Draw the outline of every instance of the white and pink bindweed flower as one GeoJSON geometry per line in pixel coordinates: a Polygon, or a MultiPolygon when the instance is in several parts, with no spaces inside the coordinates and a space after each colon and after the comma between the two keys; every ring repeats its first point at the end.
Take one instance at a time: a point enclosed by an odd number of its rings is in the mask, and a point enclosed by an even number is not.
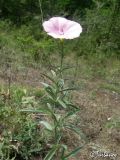
{"type": "Polygon", "coordinates": [[[55,17],[51,18],[47,21],[43,22],[43,26],[45,31],[46,31],[48,35],[52,36],[53,38],[66,39],[73,39],[79,37],[81,32],[82,32],[82,28],[80,24],[76,22],[72,21],[62,17],[55,17]]]}

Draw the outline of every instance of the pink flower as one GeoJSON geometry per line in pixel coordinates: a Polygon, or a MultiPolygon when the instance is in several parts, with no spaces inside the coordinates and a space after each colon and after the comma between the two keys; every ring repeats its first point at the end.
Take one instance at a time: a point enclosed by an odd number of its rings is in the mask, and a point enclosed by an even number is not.
{"type": "Polygon", "coordinates": [[[69,20],[65,18],[59,17],[52,17],[54,18],[50,18],[47,22],[46,20],[43,24],[44,29],[47,33],[49,35],[53,37],[53,38],[68,39],[73,39],[79,37],[81,32],[82,32],[82,28],[80,24],[76,22],[69,20]]]}

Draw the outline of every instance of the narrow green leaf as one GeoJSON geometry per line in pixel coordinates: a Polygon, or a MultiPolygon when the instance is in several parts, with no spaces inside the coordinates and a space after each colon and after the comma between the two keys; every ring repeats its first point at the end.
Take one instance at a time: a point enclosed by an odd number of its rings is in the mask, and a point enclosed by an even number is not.
{"type": "Polygon", "coordinates": [[[64,108],[67,108],[67,106],[62,100],[58,99],[58,103],[64,108]]]}
{"type": "Polygon", "coordinates": [[[81,147],[78,147],[63,158],[65,159],[63,160],[67,160],[67,158],[74,156],[83,148],[83,146],[79,146],[81,147]]]}
{"type": "Polygon", "coordinates": [[[61,92],[73,90],[78,90],[78,88],[74,88],[76,87],[72,88],[66,88],[62,90],[58,91],[61,92]]]}
{"type": "Polygon", "coordinates": [[[64,160],[64,156],[66,149],[67,151],[67,146],[63,144],[60,146],[62,147],[61,158],[63,160],[64,160]]]}
{"type": "Polygon", "coordinates": [[[56,74],[52,69],[51,72],[54,78],[56,77],[56,74]]]}
{"type": "Polygon", "coordinates": [[[36,109],[24,109],[19,111],[24,112],[26,112],[39,113],[49,114],[50,112],[48,110],[44,109],[34,110],[36,109]]]}
{"type": "Polygon", "coordinates": [[[40,83],[46,87],[49,87],[49,84],[42,82],[40,83]]]}
{"type": "Polygon", "coordinates": [[[48,94],[54,99],[55,99],[56,95],[55,96],[55,91],[53,87],[49,86],[50,87],[46,87],[45,89],[48,94]]]}
{"type": "Polygon", "coordinates": [[[73,108],[78,109],[76,110],[80,109],[76,106],[70,103],[67,104],[67,105],[72,107],[73,108]]]}
{"type": "Polygon", "coordinates": [[[41,74],[50,80],[54,83],[55,83],[54,79],[47,75],[43,73],[41,74]]]}
{"type": "Polygon", "coordinates": [[[54,146],[48,153],[44,159],[45,160],[53,160],[53,158],[58,148],[58,146],[54,146]]]}
{"type": "Polygon", "coordinates": [[[54,119],[54,121],[58,122],[56,114],[54,114],[54,110],[53,110],[51,105],[48,103],[47,104],[48,108],[47,108],[50,113],[51,114],[53,119],[54,119]]]}
{"type": "Polygon", "coordinates": [[[44,125],[46,129],[49,129],[47,130],[52,131],[54,127],[49,123],[46,121],[40,121],[40,124],[44,125]]]}
{"type": "Polygon", "coordinates": [[[65,119],[76,114],[76,113],[80,111],[78,110],[73,110],[75,111],[71,111],[66,114],[64,118],[65,119]]]}

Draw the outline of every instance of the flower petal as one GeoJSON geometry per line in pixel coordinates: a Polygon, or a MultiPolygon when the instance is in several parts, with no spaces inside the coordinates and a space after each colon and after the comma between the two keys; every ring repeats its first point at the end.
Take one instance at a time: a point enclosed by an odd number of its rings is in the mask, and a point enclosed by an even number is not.
{"type": "Polygon", "coordinates": [[[59,38],[60,39],[64,39],[65,38],[64,35],[61,35],[53,33],[48,33],[48,35],[49,35],[56,39],[59,38]]]}
{"type": "Polygon", "coordinates": [[[70,25],[72,26],[68,25],[66,30],[65,31],[65,35],[66,39],[73,39],[79,37],[81,32],[82,32],[82,28],[79,23],[75,22],[74,22],[70,25]]]}
{"type": "Polygon", "coordinates": [[[66,18],[60,17],[54,17],[50,19],[51,22],[60,29],[64,27],[63,26],[67,23],[68,20],[66,18]]]}
{"type": "Polygon", "coordinates": [[[49,21],[45,21],[44,23],[43,21],[43,26],[45,31],[48,32],[54,31],[53,30],[53,24],[49,21]]]}

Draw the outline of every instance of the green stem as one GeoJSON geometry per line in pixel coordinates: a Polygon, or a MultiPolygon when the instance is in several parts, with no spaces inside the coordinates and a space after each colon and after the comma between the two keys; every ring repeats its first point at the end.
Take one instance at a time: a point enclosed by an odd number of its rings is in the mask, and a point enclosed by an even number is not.
{"type": "Polygon", "coordinates": [[[63,65],[64,52],[63,43],[63,38],[61,41],[61,57],[60,68],[61,76],[62,78],[63,65]]]}
{"type": "Polygon", "coordinates": [[[42,4],[42,0],[39,0],[39,4],[41,15],[41,23],[43,23],[43,15],[42,4]]]}

